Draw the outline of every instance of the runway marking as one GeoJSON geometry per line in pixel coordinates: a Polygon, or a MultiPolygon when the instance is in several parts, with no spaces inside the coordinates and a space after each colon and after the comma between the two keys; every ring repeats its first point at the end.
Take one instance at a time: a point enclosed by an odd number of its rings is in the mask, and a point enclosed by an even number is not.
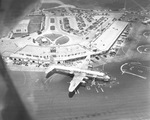
{"type": "Polygon", "coordinates": [[[125,63],[121,65],[120,69],[123,75],[125,73],[136,76],[143,79],[147,79],[148,78],[137,74],[136,74],[129,72],[128,72],[124,69],[122,68],[126,65],[130,63],[125,63]]]}
{"type": "Polygon", "coordinates": [[[132,73],[125,71],[123,72],[129,74],[142,78],[143,79],[147,79],[147,77],[142,76],[132,73]]]}
{"type": "Polygon", "coordinates": [[[122,51],[124,54],[125,55],[126,55],[125,50],[124,52],[123,47],[121,47],[122,51]]]}
{"type": "Polygon", "coordinates": [[[125,72],[125,70],[123,68],[124,66],[128,64],[129,63],[125,63],[121,65],[120,69],[123,75],[125,72]]]}
{"type": "MultiPolygon", "coordinates": [[[[150,49],[149,46],[150,48],[150,45],[141,45],[137,47],[137,51],[141,54],[143,53],[146,54],[150,54],[150,53],[145,53],[147,52],[147,48],[148,49],[150,49]],[[139,50],[141,47],[146,47],[144,50],[144,52],[143,52],[139,50]],[[145,51],[145,50],[146,50],[146,51],[145,51]]],[[[148,52],[149,52],[149,51],[148,50],[148,52]]]]}
{"type": "Polygon", "coordinates": [[[102,87],[100,88],[102,92],[104,92],[103,88],[102,87]]]}

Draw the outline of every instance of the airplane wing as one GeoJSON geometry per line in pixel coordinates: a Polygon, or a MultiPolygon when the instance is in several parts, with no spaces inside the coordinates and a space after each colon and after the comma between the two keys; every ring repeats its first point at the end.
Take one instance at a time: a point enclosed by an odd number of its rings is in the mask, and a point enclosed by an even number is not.
{"type": "Polygon", "coordinates": [[[76,91],[75,90],[79,85],[80,83],[85,82],[83,80],[85,77],[86,79],[85,74],[79,73],[74,73],[74,76],[70,83],[70,85],[68,89],[69,93],[70,92],[76,91]]]}
{"type": "MultiPolygon", "coordinates": [[[[80,83],[84,83],[86,82],[82,79],[87,79],[91,77],[94,78],[101,78],[106,80],[110,79],[110,77],[104,73],[102,72],[97,71],[93,71],[85,69],[81,69],[81,67],[79,68],[67,66],[57,65],[52,65],[45,71],[46,74],[46,78],[49,78],[52,74],[57,73],[65,74],[74,75],[73,79],[71,80],[70,85],[68,89],[69,93],[68,95],[70,98],[73,97],[76,91],[80,86],[80,83]]],[[[87,62],[90,60],[86,59],[85,63],[89,63],[87,62]]],[[[84,64],[85,67],[89,67],[87,66],[84,64]]]]}

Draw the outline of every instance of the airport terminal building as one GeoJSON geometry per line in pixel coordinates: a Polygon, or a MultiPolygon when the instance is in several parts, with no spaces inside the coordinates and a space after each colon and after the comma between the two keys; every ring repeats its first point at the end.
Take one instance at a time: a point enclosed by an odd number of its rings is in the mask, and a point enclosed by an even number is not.
{"type": "Polygon", "coordinates": [[[89,54],[94,57],[94,56],[106,54],[110,53],[111,51],[116,52],[118,48],[115,48],[116,45],[118,40],[119,40],[123,41],[122,36],[124,32],[129,25],[128,22],[120,21],[117,20],[114,16],[104,15],[93,15],[93,14],[89,17],[87,17],[88,15],[84,13],[81,18],[79,15],[75,16],[64,16],[60,15],[52,16],[47,13],[49,12],[46,12],[44,27],[43,33],[35,37],[35,34],[33,39],[29,36],[31,40],[33,40],[36,45],[32,44],[26,44],[18,50],[10,55],[10,59],[17,61],[21,61],[27,63],[41,63],[41,64],[45,63],[50,64],[51,62],[60,63],[66,63],[69,61],[74,61],[78,60],[83,59],[89,54]],[[70,22],[74,19],[74,25],[70,22]],[[54,26],[55,30],[51,30],[52,26],[54,26]],[[78,42],[74,41],[78,39],[78,42]],[[94,22],[91,21],[93,20],[94,22]]]}
{"type": "Polygon", "coordinates": [[[34,63],[42,62],[46,62],[51,61],[51,58],[53,58],[55,62],[63,62],[71,60],[82,59],[86,57],[89,54],[93,55],[93,56],[105,54],[109,51],[110,51],[113,46],[118,39],[121,35],[122,33],[128,25],[128,23],[124,22],[116,21],[112,26],[98,38],[95,40],[91,42],[91,48],[78,44],[69,45],[63,46],[55,45],[57,46],[41,46],[27,45],[9,56],[13,59],[16,59],[28,61],[28,60],[34,63]]]}

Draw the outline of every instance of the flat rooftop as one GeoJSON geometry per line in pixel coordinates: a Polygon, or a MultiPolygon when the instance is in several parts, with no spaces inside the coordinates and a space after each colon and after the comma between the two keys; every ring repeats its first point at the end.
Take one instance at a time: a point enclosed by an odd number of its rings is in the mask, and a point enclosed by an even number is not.
{"type": "Polygon", "coordinates": [[[101,51],[105,51],[109,50],[109,49],[117,39],[126,27],[128,24],[127,22],[117,21],[116,21],[101,35],[95,42],[94,40],[94,45],[101,51]]]}
{"type": "Polygon", "coordinates": [[[71,54],[83,52],[86,50],[78,44],[74,44],[74,45],[63,46],[57,47],[57,53],[60,54],[71,54]]]}
{"type": "Polygon", "coordinates": [[[29,24],[30,20],[31,19],[24,19],[26,20],[21,20],[14,28],[14,30],[19,29],[27,28],[29,24]]]}
{"type": "Polygon", "coordinates": [[[34,55],[32,54],[36,55],[40,55],[45,54],[50,52],[50,47],[46,47],[42,46],[44,47],[40,46],[36,46],[28,45],[20,49],[15,53],[20,54],[18,53],[27,54],[31,54],[34,55]]]}

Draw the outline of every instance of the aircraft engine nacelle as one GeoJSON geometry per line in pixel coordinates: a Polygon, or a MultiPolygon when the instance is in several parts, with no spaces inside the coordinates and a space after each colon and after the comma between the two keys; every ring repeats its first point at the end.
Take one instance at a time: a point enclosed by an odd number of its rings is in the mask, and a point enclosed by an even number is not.
{"type": "Polygon", "coordinates": [[[110,78],[107,74],[104,78],[104,81],[109,81],[110,79],[110,78]]]}

